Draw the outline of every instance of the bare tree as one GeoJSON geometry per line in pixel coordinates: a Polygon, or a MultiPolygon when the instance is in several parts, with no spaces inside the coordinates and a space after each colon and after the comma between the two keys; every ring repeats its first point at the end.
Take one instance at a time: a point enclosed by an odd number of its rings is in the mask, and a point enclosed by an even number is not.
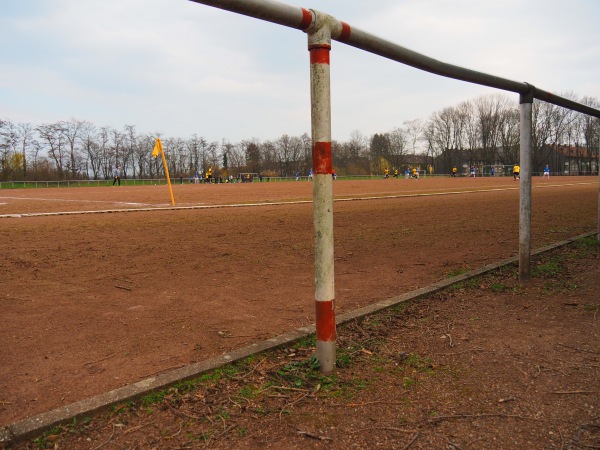
{"type": "Polygon", "coordinates": [[[495,164],[497,154],[500,143],[502,113],[506,107],[507,97],[503,95],[490,95],[488,96],[481,96],[474,101],[474,105],[477,116],[477,120],[479,127],[479,141],[481,145],[479,157],[485,164],[495,164]]]}
{"type": "Polygon", "coordinates": [[[260,143],[259,148],[259,154],[262,172],[267,172],[272,175],[275,174],[279,174],[278,151],[275,142],[269,140],[264,142],[260,143]]]}
{"type": "Polygon", "coordinates": [[[187,170],[189,174],[193,174],[197,170],[201,169],[202,162],[205,158],[206,150],[208,146],[207,141],[203,137],[199,137],[195,134],[186,141],[187,152],[188,158],[188,165],[187,170]]]}
{"type": "MultiPolygon", "coordinates": [[[[243,164],[246,168],[247,171],[257,173],[261,172],[261,160],[260,143],[257,139],[249,141],[244,141],[245,164],[243,164]]],[[[242,167],[241,163],[238,167],[242,167]]]]}
{"type": "Polygon", "coordinates": [[[138,177],[143,178],[147,176],[153,179],[156,167],[156,163],[152,163],[151,153],[157,140],[153,134],[144,134],[142,135],[138,135],[137,142],[135,149],[135,154],[138,177]]]}
{"type": "Polygon", "coordinates": [[[403,128],[407,146],[407,152],[414,154],[418,153],[418,143],[423,140],[424,126],[424,122],[420,119],[416,119],[412,120],[403,122],[403,128]]]}
{"type": "Polygon", "coordinates": [[[97,141],[97,131],[95,126],[90,122],[83,122],[80,135],[80,140],[83,152],[87,155],[86,174],[90,175],[89,171],[91,171],[91,175],[94,180],[97,180],[100,172],[101,164],[101,160],[100,147],[97,141]]]}
{"type": "Polygon", "coordinates": [[[288,176],[293,173],[294,158],[298,151],[297,144],[289,135],[285,134],[274,142],[277,153],[278,166],[279,176],[288,176]]]}
{"type": "Polygon", "coordinates": [[[19,140],[20,151],[22,155],[22,165],[23,177],[26,178],[27,176],[27,154],[33,144],[34,129],[30,123],[20,123],[17,125],[17,129],[19,140]]]}
{"type": "Polygon", "coordinates": [[[59,180],[64,178],[65,163],[66,156],[65,154],[66,148],[65,136],[63,132],[61,123],[54,123],[52,124],[43,124],[36,128],[36,130],[42,140],[47,146],[48,155],[52,160],[54,162],[59,180]]]}
{"type": "Polygon", "coordinates": [[[513,165],[519,160],[520,146],[520,113],[516,107],[511,109],[507,109],[501,113],[500,130],[500,147],[498,154],[499,162],[503,165],[513,165]]]}
{"type": "Polygon", "coordinates": [[[111,166],[118,167],[123,165],[124,151],[124,146],[125,138],[124,134],[115,129],[110,129],[109,135],[111,140],[110,147],[110,158],[108,162],[108,168],[109,174],[111,171],[111,166]]]}
{"type": "Polygon", "coordinates": [[[79,142],[79,136],[84,122],[72,119],[69,121],[64,121],[60,123],[60,131],[64,138],[67,148],[67,158],[66,169],[71,178],[75,178],[81,169],[81,156],[77,145],[79,142]]]}
{"type": "Polygon", "coordinates": [[[8,120],[0,120],[0,168],[2,172],[2,179],[9,179],[13,174],[15,167],[14,157],[18,144],[18,135],[17,128],[13,123],[8,120]]]}
{"type": "Polygon", "coordinates": [[[109,179],[111,172],[111,157],[110,140],[111,128],[104,126],[106,127],[101,127],[98,133],[98,140],[100,156],[100,161],[102,173],[104,179],[109,179]]]}
{"type": "Polygon", "coordinates": [[[405,161],[405,157],[409,144],[409,140],[406,131],[397,127],[388,133],[389,141],[389,149],[386,158],[393,168],[399,169],[405,161]]]}
{"type": "MultiPolygon", "coordinates": [[[[582,130],[583,140],[588,151],[595,162],[595,168],[590,168],[592,173],[597,173],[600,166],[600,119],[592,116],[582,114],[578,114],[578,120],[580,123],[580,129],[582,130]]],[[[595,108],[600,108],[600,101],[594,98],[589,97],[585,97],[580,101],[582,103],[595,108]]]]}
{"type": "Polygon", "coordinates": [[[454,131],[455,120],[453,118],[455,111],[453,108],[445,108],[441,111],[433,114],[425,126],[423,133],[424,140],[427,145],[427,150],[431,157],[435,159],[441,156],[441,166],[436,171],[448,172],[452,165],[458,163],[458,156],[454,154],[458,151],[455,140],[456,135],[454,131]]]}
{"type": "Polygon", "coordinates": [[[137,135],[136,130],[134,125],[125,125],[123,135],[122,159],[123,175],[126,177],[127,172],[130,167],[134,178],[136,177],[136,165],[134,159],[136,153],[137,141],[137,135]]]}

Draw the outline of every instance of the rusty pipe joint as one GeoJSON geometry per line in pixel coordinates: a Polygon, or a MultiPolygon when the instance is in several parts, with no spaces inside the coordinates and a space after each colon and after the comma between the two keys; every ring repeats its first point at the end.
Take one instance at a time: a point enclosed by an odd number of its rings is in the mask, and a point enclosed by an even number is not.
{"type": "Polygon", "coordinates": [[[343,23],[334,17],[325,13],[311,9],[312,21],[309,27],[305,31],[308,35],[308,46],[309,50],[315,48],[331,48],[331,40],[340,37],[343,31],[343,23]]]}

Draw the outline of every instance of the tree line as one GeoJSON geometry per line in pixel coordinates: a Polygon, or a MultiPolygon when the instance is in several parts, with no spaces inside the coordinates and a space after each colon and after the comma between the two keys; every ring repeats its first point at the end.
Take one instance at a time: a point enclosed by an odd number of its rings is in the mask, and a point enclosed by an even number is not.
{"type": "MultiPolygon", "coordinates": [[[[172,177],[189,177],[196,172],[205,173],[210,166],[216,176],[235,175],[242,172],[260,173],[266,176],[293,176],[297,172],[305,176],[312,166],[312,142],[307,132],[299,136],[283,135],[275,140],[209,141],[197,134],[185,139],[177,137],[164,137],[159,133],[139,133],[134,125],[127,125],[121,130],[107,126],[98,127],[90,122],[73,119],[38,125],[27,123],[15,123],[8,119],[0,119],[0,180],[15,180],[110,179],[114,167],[119,167],[122,176],[128,178],[154,178],[163,176],[162,161],[151,157],[156,137],[161,138],[172,177]]],[[[416,119],[405,123],[389,131],[366,136],[356,129],[347,141],[332,141],[332,154],[336,173],[343,175],[381,174],[385,168],[392,170],[412,166],[431,166],[435,173],[449,173],[453,166],[472,165],[511,165],[519,161],[519,110],[513,98],[501,93],[479,97],[435,112],[426,120],[416,119]]],[[[561,165],[559,148],[575,149],[587,158],[598,162],[600,142],[600,120],[535,99],[533,106],[533,171],[541,171],[545,164],[561,165]]],[[[600,107],[598,99],[586,97],[579,99],[573,94],[561,95],[596,108],[600,107]]]]}

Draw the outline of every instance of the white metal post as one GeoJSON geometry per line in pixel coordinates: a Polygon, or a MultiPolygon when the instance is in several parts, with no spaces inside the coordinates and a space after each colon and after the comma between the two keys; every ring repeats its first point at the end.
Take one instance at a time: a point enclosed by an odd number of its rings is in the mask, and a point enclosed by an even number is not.
{"type": "Polygon", "coordinates": [[[336,350],[336,341],[334,275],[333,203],[332,183],[331,124],[330,75],[330,56],[332,28],[334,33],[341,29],[341,24],[331,17],[312,10],[313,22],[307,30],[310,55],[311,113],[313,155],[313,192],[315,255],[315,298],[316,320],[316,356],[320,364],[320,371],[325,374],[331,373],[335,368],[336,350]]]}
{"type": "Polygon", "coordinates": [[[524,282],[529,281],[530,275],[531,231],[531,189],[532,179],[531,175],[532,147],[532,111],[533,95],[534,89],[532,88],[528,94],[520,95],[520,194],[519,217],[519,281],[524,282]]]}

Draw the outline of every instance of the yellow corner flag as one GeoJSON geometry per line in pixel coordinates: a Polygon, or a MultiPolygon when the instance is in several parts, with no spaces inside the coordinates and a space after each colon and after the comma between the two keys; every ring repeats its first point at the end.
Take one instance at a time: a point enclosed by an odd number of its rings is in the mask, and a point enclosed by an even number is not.
{"type": "Polygon", "coordinates": [[[152,154],[153,159],[154,158],[157,158],[159,154],[159,153],[163,153],[162,144],[159,138],[157,138],[156,141],[152,154]]]}
{"type": "Polygon", "coordinates": [[[170,178],[168,167],[164,151],[160,139],[156,137],[156,142],[153,150],[152,155],[155,159],[159,154],[161,154],[165,171],[166,176],[171,198],[171,202],[173,206],[175,205],[170,178]]]}

